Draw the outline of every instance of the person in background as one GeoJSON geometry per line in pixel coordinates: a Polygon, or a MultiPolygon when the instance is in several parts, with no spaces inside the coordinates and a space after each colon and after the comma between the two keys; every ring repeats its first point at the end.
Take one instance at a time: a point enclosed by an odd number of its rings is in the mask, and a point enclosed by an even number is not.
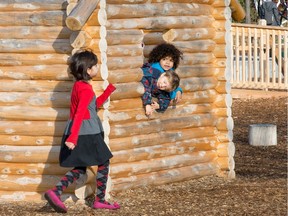
{"type": "Polygon", "coordinates": [[[75,79],[71,94],[70,118],[67,123],[62,140],[61,145],[59,159],[61,167],[74,167],[62,177],[55,187],[45,192],[44,196],[51,206],[56,212],[67,213],[67,208],[60,198],[61,195],[66,188],[86,173],[87,166],[91,166],[98,165],[98,169],[95,183],[97,187],[96,199],[93,204],[93,209],[120,209],[119,203],[110,203],[105,200],[106,187],[109,170],[109,161],[113,156],[109,149],[104,141],[104,133],[101,121],[97,114],[97,107],[100,107],[116,88],[110,83],[98,101],[91,85],[92,78],[96,76],[98,71],[98,61],[97,56],[91,51],[85,49],[74,54],[71,58],[69,65],[70,72],[75,79]]]}
{"type": "MultiPolygon", "coordinates": [[[[145,71],[150,70],[158,71],[162,73],[166,71],[171,70],[175,71],[178,67],[181,59],[183,58],[183,54],[177,47],[172,44],[168,43],[162,43],[153,48],[153,49],[149,54],[148,58],[148,62],[143,65],[142,69],[145,74],[145,71]]],[[[174,104],[181,102],[183,90],[179,87],[178,86],[176,89],[169,93],[171,99],[174,104]]]]}
{"type": "Polygon", "coordinates": [[[277,3],[278,5],[278,0],[274,0],[270,1],[267,1],[263,2],[263,7],[262,5],[264,12],[264,17],[267,23],[267,25],[278,26],[280,26],[281,25],[280,20],[280,14],[278,10],[277,3]]]}

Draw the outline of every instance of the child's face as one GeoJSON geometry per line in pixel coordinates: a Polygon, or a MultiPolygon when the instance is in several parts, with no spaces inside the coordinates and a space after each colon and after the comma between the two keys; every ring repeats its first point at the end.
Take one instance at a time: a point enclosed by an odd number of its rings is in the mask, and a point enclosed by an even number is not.
{"type": "Polygon", "coordinates": [[[87,72],[92,78],[96,76],[98,72],[99,67],[97,63],[96,65],[92,66],[92,68],[89,68],[87,71],[87,72]]]}
{"type": "Polygon", "coordinates": [[[172,86],[171,85],[170,81],[168,79],[164,74],[164,73],[158,78],[157,83],[158,90],[159,89],[165,91],[169,91],[167,92],[171,91],[172,86]]]}
{"type": "Polygon", "coordinates": [[[167,57],[161,59],[160,62],[160,66],[166,71],[171,69],[172,67],[173,69],[174,64],[173,59],[171,57],[167,56],[167,57]]]}

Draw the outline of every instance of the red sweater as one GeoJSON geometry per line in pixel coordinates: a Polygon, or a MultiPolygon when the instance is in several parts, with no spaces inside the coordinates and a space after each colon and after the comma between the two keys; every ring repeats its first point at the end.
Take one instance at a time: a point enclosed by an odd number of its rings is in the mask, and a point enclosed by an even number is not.
{"type": "MultiPolygon", "coordinates": [[[[88,107],[92,100],[95,96],[95,94],[91,85],[85,82],[80,81],[76,81],[74,84],[71,95],[70,116],[69,120],[73,120],[73,124],[70,131],[71,132],[69,136],[66,141],[71,142],[75,145],[77,145],[77,142],[80,128],[83,120],[87,120],[90,119],[90,114],[88,108],[88,107]]],[[[99,108],[108,98],[116,88],[111,84],[109,84],[102,94],[96,99],[96,107],[99,108]]]]}

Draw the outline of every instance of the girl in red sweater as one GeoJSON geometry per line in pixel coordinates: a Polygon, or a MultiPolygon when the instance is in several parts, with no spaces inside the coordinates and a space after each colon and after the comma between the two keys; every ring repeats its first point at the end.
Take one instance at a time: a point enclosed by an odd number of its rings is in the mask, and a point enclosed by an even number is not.
{"type": "Polygon", "coordinates": [[[116,88],[111,84],[105,89],[104,93],[97,98],[93,90],[91,83],[92,78],[96,76],[98,71],[98,60],[96,55],[92,52],[88,50],[84,50],[76,53],[72,56],[69,66],[70,72],[76,80],[73,86],[71,97],[70,117],[67,123],[62,140],[59,158],[60,166],[65,167],[75,167],[63,177],[55,187],[45,192],[44,197],[57,212],[66,213],[67,209],[60,197],[62,193],[67,187],[86,173],[87,166],[91,166],[98,165],[96,181],[97,189],[96,198],[93,205],[95,209],[101,208],[108,209],[120,209],[119,203],[108,203],[105,199],[105,194],[109,169],[109,161],[113,156],[109,149],[104,141],[104,131],[100,119],[97,114],[97,110],[111,94],[116,88]]]}

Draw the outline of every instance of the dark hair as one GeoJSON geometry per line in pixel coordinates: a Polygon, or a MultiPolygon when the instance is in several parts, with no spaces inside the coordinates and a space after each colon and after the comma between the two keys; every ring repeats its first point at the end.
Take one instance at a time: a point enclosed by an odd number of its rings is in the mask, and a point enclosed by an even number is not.
{"type": "Polygon", "coordinates": [[[172,70],[169,70],[163,73],[165,74],[162,75],[166,76],[171,84],[171,91],[173,91],[178,87],[180,82],[180,78],[176,72],[172,70]]]}
{"type": "Polygon", "coordinates": [[[98,62],[98,59],[96,55],[90,50],[81,50],[72,55],[72,56],[69,60],[69,68],[70,72],[74,77],[77,80],[82,80],[87,81],[91,79],[93,78],[87,73],[87,70],[92,68],[95,64],[96,66],[98,62]]]}
{"type": "Polygon", "coordinates": [[[184,58],[183,57],[183,53],[177,48],[172,44],[168,43],[162,43],[153,48],[153,49],[150,53],[148,59],[148,63],[153,63],[158,62],[162,59],[166,57],[171,57],[174,63],[173,67],[174,71],[178,66],[180,62],[180,59],[184,58]]]}

